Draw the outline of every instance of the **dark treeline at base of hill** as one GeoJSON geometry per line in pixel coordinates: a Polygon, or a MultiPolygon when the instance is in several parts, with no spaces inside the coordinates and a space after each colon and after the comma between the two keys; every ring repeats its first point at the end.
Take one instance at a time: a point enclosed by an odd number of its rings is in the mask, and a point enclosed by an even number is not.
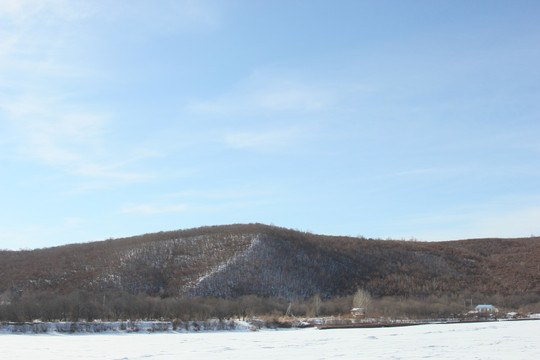
{"type": "MultiPolygon", "coordinates": [[[[0,322],[27,322],[36,320],[47,321],[91,321],[99,319],[103,321],[149,319],[176,320],[204,320],[212,318],[227,319],[235,317],[242,318],[257,316],[268,316],[277,317],[288,315],[299,317],[338,316],[349,316],[354,302],[353,295],[322,300],[318,295],[309,298],[292,301],[282,298],[270,297],[244,296],[233,299],[193,297],[169,298],[152,297],[143,295],[134,295],[122,292],[102,294],[92,294],[81,291],[75,291],[69,294],[63,295],[41,292],[27,293],[21,298],[3,302],[0,306],[0,322]]],[[[504,296],[500,295],[484,296],[472,294],[462,294],[458,296],[427,297],[423,298],[403,297],[388,297],[372,298],[366,308],[366,316],[372,317],[409,318],[413,319],[458,317],[463,316],[477,304],[484,303],[492,304],[501,309],[502,313],[512,311],[524,313],[540,313],[540,294],[531,293],[524,295],[504,296]]]]}

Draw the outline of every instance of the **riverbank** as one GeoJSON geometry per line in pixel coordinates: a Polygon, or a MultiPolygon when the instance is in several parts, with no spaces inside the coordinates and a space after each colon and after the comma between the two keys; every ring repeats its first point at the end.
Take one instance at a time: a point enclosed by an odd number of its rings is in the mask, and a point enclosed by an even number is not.
{"type": "Polygon", "coordinates": [[[300,319],[292,318],[266,319],[262,318],[230,319],[210,319],[203,321],[161,321],[155,320],[121,321],[65,322],[61,321],[51,322],[36,321],[32,322],[8,322],[0,323],[0,334],[84,334],[117,333],[185,333],[231,331],[256,331],[266,329],[272,330],[283,329],[297,329],[313,327],[321,330],[338,329],[373,328],[403,327],[420,325],[477,323],[503,321],[513,321],[540,320],[540,316],[534,317],[511,319],[438,319],[412,320],[402,319],[365,319],[359,322],[354,322],[350,319],[330,318],[312,318],[300,319]]]}
{"type": "Polygon", "coordinates": [[[401,327],[423,325],[446,324],[456,324],[481,323],[503,321],[519,321],[540,320],[540,318],[514,318],[512,319],[491,319],[461,320],[457,319],[443,320],[429,320],[419,321],[401,320],[390,322],[364,322],[345,324],[325,324],[315,325],[319,330],[338,329],[371,328],[401,327]]]}

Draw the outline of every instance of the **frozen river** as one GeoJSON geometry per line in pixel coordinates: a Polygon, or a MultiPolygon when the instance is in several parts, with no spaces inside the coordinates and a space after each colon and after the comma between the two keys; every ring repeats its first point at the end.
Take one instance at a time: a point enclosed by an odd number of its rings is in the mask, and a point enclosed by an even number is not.
{"type": "Polygon", "coordinates": [[[308,359],[419,359],[423,358],[444,359],[540,359],[540,321],[520,321],[516,322],[506,322],[430,325],[389,328],[319,330],[315,329],[289,330],[235,331],[188,333],[133,334],[63,335],[57,334],[33,335],[0,335],[0,355],[2,359],[196,359],[308,359]]]}

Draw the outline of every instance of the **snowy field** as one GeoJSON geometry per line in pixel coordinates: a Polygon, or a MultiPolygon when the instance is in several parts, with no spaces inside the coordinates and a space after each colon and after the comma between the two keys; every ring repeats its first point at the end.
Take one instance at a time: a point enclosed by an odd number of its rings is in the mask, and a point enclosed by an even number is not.
{"type": "Polygon", "coordinates": [[[54,333],[41,335],[0,335],[0,358],[5,359],[196,359],[303,359],[420,359],[424,358],[443,359],[540,359],[540,321],[521,321],[517,322],[506,322],[430,325],[390,328],[318,330],[313,328],[294,330],[231,331],[186,333],[63,335],[54,333]]]}

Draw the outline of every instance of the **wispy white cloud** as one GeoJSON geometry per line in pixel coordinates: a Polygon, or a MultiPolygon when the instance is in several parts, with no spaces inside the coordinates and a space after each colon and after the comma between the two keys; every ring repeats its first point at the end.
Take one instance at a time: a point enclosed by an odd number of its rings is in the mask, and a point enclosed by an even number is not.
{"type": "Polygon", "coordinates": [[[10,85],[20,89],[22,83],[26,87],[25,79],[32,75],[30,83],[35,86],[36,77],[79,77],[100,75],[100,71],[82,56],[76,54],[97,53],[104,50],[97,48],[92,52],[87,48],[100,45],[93,40],[101,36],[140,42],[146,41],[154,35],[214,29],[219,23],[219,7],[214,3],[191,0],[165,0],[155,4],[144,0],[95,1],[43,0],[2,0],[0,4],[0,79],[2,83],[0,87],[10,85]],[[13,70],[17,74],[16,79],[11,79],[13,70]]]}
{"type": "Polygon", "coordinates": [[[39,98],[30,96],[20,98],[10,102],[5,101],[0,103],[0,107],[7,116],[11,131],[11,145],[15,156],[34,160],[61,170],[69,174],[86,178],[115,180],[120,181],[142,181],[150,179],[152,174],[135,172],[125,170],[130,161],[125,159],[121,161],[115,161],[115,155],[111,156],[107,139],[107,127],[110,115],[102,113],[88,111],[84,106],[65,105],[66,101],[56,98],[39,98]]]}
{"type": "Polygon", "coordinates": [[[330,103],[330,96],[320,90],[315,90],[293,83],[284,82],[280,84],[276,84],[274,88],[254,94],[253,100],[253,104],[261,108],[274,111],[287,110],[312,111],[321,110],[330,103]]]}
{"type": "Polygon", "coordinates": [[[160,204],[153,203],[149,204],[128,205],[121,209],[121,213],[132,214],[150,215],[161,214],[176,212],[183,212],[188,210],[190,208],[185,204],[160,204]]]}
{"type": "MultiPolygon", "coordinates": [[[[94,15],[92,3],[65,1],[67,0],[2,0],[0,4],[0,19],[2,23],[0,29],[3,39],[0,49],[0,59],[9,55],[14,59],[20,60],[37,54],[46,55],[43,51],[58,43],[62,37],[68,36],[69,32],[53,31],[59,24],[69,24],[94,15]],[[45,38],[49,41],[44,42],[45,38]]],[[[12,66],[17,64],[13,61],[12,66]]]]}
{"type": "Polygon", "coordinates": [[[431,167],[427,168],[420,168],[407,170],[396,173],[397,176],[451,176],[460,174],[467,171],[467,169],[462,167],[449,168],[437,167],[431,167]]]}
{"type": "MultiPolygon", "coordinates": [[[[0,18],[6,19],[15,24],[28,24],[34,22],[38,16],[45,16],[49,17],[53,15],[66,20],[76,20],[91,14],[94,7],[93,2],[75,2],[67,0],[4,0],[0,2],[0,18]]],[[[51,18],[49,21],[53,21],[51,18]]]]}
{"type": "Polygon", "coordinates": [[[119,18],[129,19],[141,28],[145,29],[145,32],[152,31],[166,32],[187,31],[196,31],[216,28],[220,22],[219,12],[215,4],[193,0],[166,0],[149,6],[148,1],[122,1],[114,3],[114,9],[107,5],[107,9],[103,9],[102,15],[107,16],[113,20],[119,18]]]}
{"type": "Polygon", "coordinates": [[[123,20],[133,22],[144,23],[146,30],[154,29],[183,30],[203,27],[215,26],[219,21],[219,11],[214,4],[192,0],[168,0],[160,1],[158,5],[144,0],[121,0],[112,2],[106,1],[35,0],[2,0],[0,4],[0,18],[8,21],[12,25],[31,25],[39,21],[45,20],[46,24],[53,24],[57,22],[76,21],[93,16],[117,22],[123,20]]]}
{"type": "Polygon", "coordinates": [[[241,82],[227,93],[215,99],[196,102],[190,106],[190,110],[199,113],[219,115],[236,114],[250,114],[258,112],[313,112],[327,109],[335,100],[336,94],[320,85],[296,79],[294,75],[271,70],[259,70],[254,72],[246,79],[241,82]]]}
{"type": "Polygon", "coordinates": [[[417,238],[428,241],[453,240],[471,238],[528,236],[532,234],[540,235],[540,226],[538,222],[540,215],[540,207],[531,204],[531,199],[527,200],[520,197],[506,197],[495,199],[488,203],[451,210],[444,212],[414,216],[396,224],[398,228],[406,229],[417,238]]]}
{"type": "Polygon", "coordinates": [[[72,101],[55,81],[59,75],[64,78],[84,73],[78,64],[72,65],[63,60],[63,46],[59,45],[70,32],[58,30],[57,25],[79,20],[88,15],[88,5],[84,3],[76,4],[72,2],[60,0],[49,0],[37,1],[29,0],[13,1],[7,0],[0,2],[0,36],[9,40],[0,44],[0,90],[5,94],[0,101],[0,108],[9,140],[4,145],[4,152],[21,158],[30,159],[71,172],[96,158],[95,153],[100,151],[100,140],[108,115],[90,109],[86,106],[72,101]]]}
{"type": "MultiPolygon", "coordinates": [[[[87,179],[112,180],[120,182],[133,181],[144,181],[154,177],[151,173],[130,170],[141,159],[140,150],[133,143],[124,149],[117,149],[114,137],[111,133],[113,123],[118,121],[112,113],[91,102],[95,95],[86,96],[84,83],[79,82],[97,74],[101,76],[111,70],[76,54],[87,51],[86,41],[99,35],[100,25],[111,26],[120,31],[111,35],[122,38],[131,36],[130,31],[139,27],[152,34],[167,31],[175,32],[211,28],[218,23],[219,13],[218,8],[212,4],[189,0],[175,1],[164,1],[159,4],[151,4],[146,1],[123,1],[107,2],[55,0],[0,0],[0,91],[3,95],[0,101],[0,114],[3,118],[2,130],[6,130],[2,136],[2,156],[18,157],[40,162],[69,174],[87,179]],[[97,34],[88,34],[88,29],[92,29],[97,34]]],[[[78,188],[92,188],[92,184],[79,184],[78,188]]],[[[144,158],[155,157],[147,154],[144,158]]]]}
{"type": "Polygon", "coordinates": [[[280,201],[277,191],[274,184],[269,184],[265,185],[257,184],[256,188],[247,185],[237,188],[222,188],[199,190],[195,189],[172,193],[158,194],[152,202],[136,204],[128,204],[120,209],[120,213],[126,214],[143,215],[157,215],[181,212],[188,212],[191,214],[200,214],[221,213],[225,215],[230,214],[231,210],[246,210],[256,208],[263,205],[273,204],[280,201]]]}
{"type": "Polygon", "coordinates": [[[291,146],[304,143],[306,139],[311,138],[316,134],[323,114],[334,106],[339,96],[338,91],[330,87],[312,80],[307,80],[290,70],[262,69],[253,72],[248,76],[219,97],[194,102],[187,107],[188,112],[211,119],[217,127],[221,127],[217,140],[230,148],[250,150],[265,152],[279,152],[284,150],[290,150],[291,146]]]}
{"type": "Polygon", "coordinates": [[[258,111],[270,111],[274,112],[285,111],[295,111],[308,112],[324,109],[330,102],[329,96],[323,93],[315,90],[305,89],[297,87],[293,84],[283,85],[283,89],[259,89],[254,92],[248,91],[242,93],[228,94],[217,99],[209,101],[203,101],[196,103],[191,106],[191,110],[202,113],[223,115],[233,113],[252,113],[258,111]]]}
{"type": "Polygon", "coordinates": [[[184,199],[184,201],[190,201],[194,199],[226,200],[240,200],[256,198],[256,197],[275,198],[277,191],[274,184],[264,184],[258,183],[256,187],[252,187],[244,185],[240,187],[197,190],[189,190],[172,193],[163,194],[161,197],[165,199],[184,199]]]}
{"type": "Polygon", "coordinates": [[[116,180],[122,182],[137,182],[148,181],[154,179],[155,175],[151,173],[138,172],[122,171],[123,166],[120,164],[111,164],[89,163],[78,166],[74,173],[74,174],[89,178],[116,180]]]}
{"type": "Polygon", "coordinates": [[[77,217],[67,217],[65,220],[67,225],[75,226],[80,224],[84,222],[84,219],[77,217]]]}
{"type": "Polygon", "coordinates": [[[48,247],[62,244],[68,241],[72,243],[77,240],[85,240],[83,241],[96,240],[91,238],[81,238],[77,237],[85,233],[84,226],[87,222],[87,219],[80,217],[60,217],[51,221],[52,223],[43,224],[27,223],[23,226],[11,226],[11,224],[3,227],[0,231],[0,249],[6,248],[11,250],[28,249],[32,249],[38,247],[48,247]],[[45,238],[53,239],[45,243],[40,243],[39,239],[45,238]]]}
{"type": "Polygon", "coordinates": [[[23,249],[27,250],[36,247],[35,240],[45,235],[50,235],[50,230],[42,227],[32,226],[26,226],[16,229],[5,229],[5,228],[0,231],[0,242],[2,245],[0,249],[17,250],[23,249]]]}
{"type": "Polygon", "coordinates": [[[12,129],[16,132],[19,142],[18,149],[20,153],[40,160],[51,165],[68,165],[81,160],[83,147],[97,149],[99,139],[106,121],[106,114],[96,114],[70,107],[63,106],[63,102],[53,98],[39,98],[31,96],[29,97],[21,97],[10,102],[6,101],[0,103],[0,108],[3,109],[12,125],[12,129]]]}
{"type": "Polygon", "coordinates": [[[287,129],[267,131],[262,130],[256,131],[244,131],[228,133],[225,137],[225,142],[228,147],[239,149],[248,149],[269,152],[278,152],[285,148],[289,148],[291,144],[298,143],[298,140],[304,135],[298,130],[290,128],[292,129],[287,129]]]}
{"type": "Polygon", "coordinates": [[[511,211],[492,214],[477,219],[471,224],[469,232],[476,237],[511,237],[517,234],[522,234],[519,236],[528,236],[532,234],[540,235],[540,226],[538,220],[540,217],[540,207],[527,207],[511,211]]]}

